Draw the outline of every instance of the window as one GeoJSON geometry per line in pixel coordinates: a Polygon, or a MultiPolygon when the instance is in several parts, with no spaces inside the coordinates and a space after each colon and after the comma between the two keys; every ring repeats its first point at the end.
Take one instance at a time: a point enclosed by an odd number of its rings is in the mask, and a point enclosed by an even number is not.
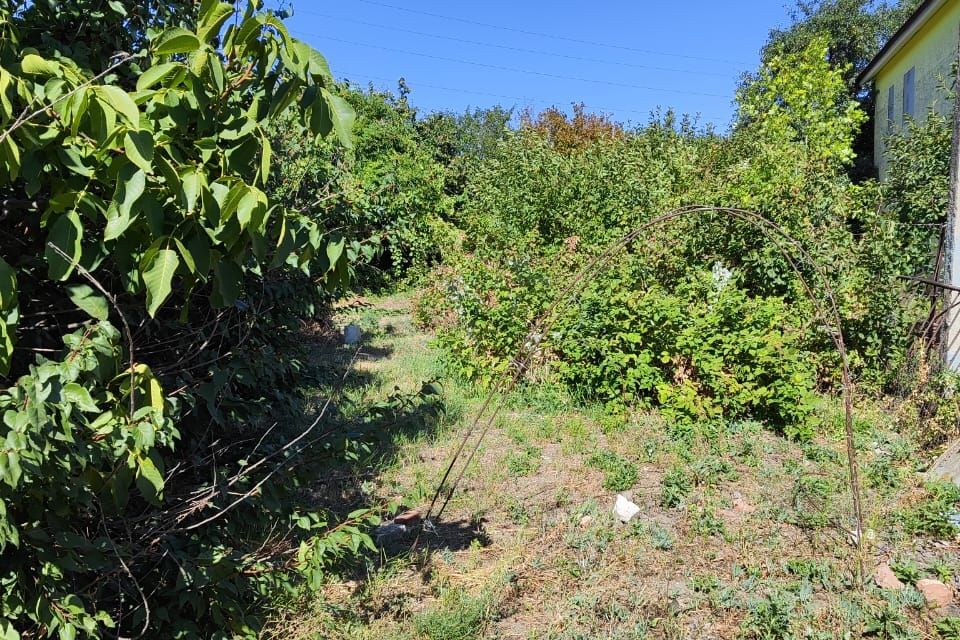
{"type": "Polygon", "coordinates": [[[915,118],[915,68],[911,68],[904,76],[903,97],[903,120],[905,123],[911,118],[915,118]]]}
{"type": "Polygon", "coordinates": [[[887,102],[886,106],[887,116],[887,134],[893,134],[895,126],[895,105],[896,89],[895,85],[891,85],[888,90],[887,95],[887,102]]]}

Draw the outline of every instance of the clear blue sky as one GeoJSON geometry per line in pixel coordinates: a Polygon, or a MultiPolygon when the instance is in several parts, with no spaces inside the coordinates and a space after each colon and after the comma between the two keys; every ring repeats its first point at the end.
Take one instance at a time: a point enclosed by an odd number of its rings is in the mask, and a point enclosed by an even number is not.
{"type": "Polygon", "coordinates": [[[703,122],[725,129],[733,113],[732,98],[740,73],[757,68],[759,51],[771,27],[788,24],[788,0],[753,0],[726,2],[721,0],[625,1],[598,2],[493,0],[482,2],[442,2],[434,0],[346,0],[336,3],[317,0],[293,0],[293,17],[286,21],[294,36],[307,41],[326,56],[336,77],[395,90],[397,79],[403,76],[412,90],[411,102],[423,111],[446,110],[460,111],[469,106],[503,105],[539,109],[554,105],[569,110],[570,103],[583,101],[589,110],[607,113],[621,121],[645,122],[652,109],[671,107],[682,113],[699,114],[703,122]]]}

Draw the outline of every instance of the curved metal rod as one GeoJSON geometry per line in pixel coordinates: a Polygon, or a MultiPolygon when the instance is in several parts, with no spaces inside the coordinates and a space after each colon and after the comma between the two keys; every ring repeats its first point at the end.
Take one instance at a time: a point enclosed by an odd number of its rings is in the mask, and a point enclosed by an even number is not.
{"type": "MultiPolygon", "coordinates": [[[[656,217],[639,226],[589,261],[574,277],[546,311],[533,321],[514,361],[513,373],[505,372],[488,393],[479,411],[457,447],[445,471],[423,520],[425,528],[432,528],[431,516],[441,494],[447,489],[445,499],[436,515],[439,519],[476,454],[485,436],[494,423],[508,395],[517,385],[530,365],[542,338],[557,321],[556,312],[559,307],[582,293],[588,283],[645,232],[679,218],[710,213],[718,213],[751,224],[775,245],[791,266],[820,317],[830,324],[830,334],[841,360],[842,391],[844,408],[845,440],[853,516],[856,528],[855,541],[858,551],[862,552],[863,539],[863,513],[853,427],[853,383],[835,293],[823,269],[803,245],[780,226],[756,212],[738,208],[694,205],[673,210],[656,217]],[[815,294],[796,260],[795,255],[813,269],[824,291],[827,305],[815,294]],[[472,436],[477,432],[479,426],[480,431],[468,457],[460,467],[454,481],[447,485],[449,478],[472,436]],[[495,397],[500,397],[492,412],[480,426],[495,397]]],[[[861,581],[864,573],[862,553],[858,553],[861,581]]]]}

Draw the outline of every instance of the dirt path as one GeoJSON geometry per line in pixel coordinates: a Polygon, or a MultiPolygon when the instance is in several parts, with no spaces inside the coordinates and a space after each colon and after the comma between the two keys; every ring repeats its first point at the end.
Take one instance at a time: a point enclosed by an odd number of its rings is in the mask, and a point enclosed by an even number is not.
{"type": "MultiPolygon", "coordinates": [[[[422,533],[416,552],[405,539],[389,541],[390,554],[361,578],[334,580],[301,625],[304,637],[470,639],[703,638],[833,638],[882,618],[904,634],[931,631],[933,620],[915,589],[886,593],[855,589],[856,559],[843,528],[848,511],[840,444],[829,435],[805,446],[790,442],[751,422],[735,423],[711,442],[673,442],[657,414],[608,415],[598,408],[577,406],[559,390],[541,387],[514,394],[434,533],[422,533]],[[618,492],[639,505],[641,514],[626,525],[611,512],[618,492]]],[[[367,379],[356,399],[363,402],[416,392],[425,380],[441,381],[446,413],[437,425],[394,437],[395,454],[376,471],[373,491],[383,497],[400,496],[408,507],[424,507],[466,423],[479,403],[477,389],[444,376],[441,355],[413,322],[410,296],[394,296],[339,309],[337,323],[360,323],[366,337],[359,372],[367,379]]],[[[868,566],[891,561],[899,571],[954,581],[960,570],[957,542],[904,538],[898,518],[916,492],[916,479],[904,470],[910,461],[888,452],[874,458],[890,468],[868,471],[893,480],[867,492],[874,538],[868,566]]],[[[863,438],[878,451],[909,451],[909,444],[890,430],[889,419],[870,413],[863,438]]]]}

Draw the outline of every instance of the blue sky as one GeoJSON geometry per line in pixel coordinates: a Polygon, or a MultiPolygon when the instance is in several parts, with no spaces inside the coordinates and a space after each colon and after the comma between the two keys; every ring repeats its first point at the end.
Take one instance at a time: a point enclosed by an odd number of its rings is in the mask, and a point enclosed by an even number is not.
{"type": "Polygon", "coordinates": [[[539,109],[554,105],[568,110],[571,102],[585,102],[589,110],[604,112],[621,121],[645,122],[652,109],[671,107],[682,113],[699,114],[703,122],[725,129],[733,113],[732,101],[739,74],[757,67],[758,53],[771,27],[788,24],[788,0],[704,1],[525,2],[500,0],[467,3],[424,0],[346,0],[336,3],[313,0],[295,0],[288,24],[295,37],[308,41],[327,57],[335,76],[394,90],[401,75],[412,89],[411,102],[422,110],[462,110],[469,106],[503,105],[539,109]]]}

